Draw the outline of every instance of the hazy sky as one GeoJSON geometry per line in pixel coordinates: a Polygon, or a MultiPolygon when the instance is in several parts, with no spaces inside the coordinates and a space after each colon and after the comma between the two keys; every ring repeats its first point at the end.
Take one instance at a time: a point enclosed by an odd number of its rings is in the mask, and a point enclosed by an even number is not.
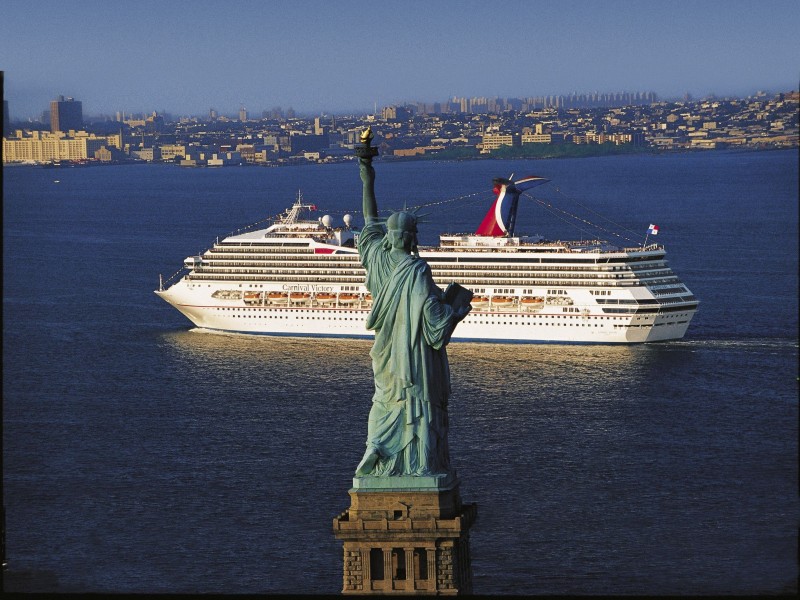
{"type": "Polygon", "coordinates": [[[341,113],[408,101],[442,101],[454,96],[516,97],[587,92],[654,91],[661,97],[750,94],[758,90],[779,91],[797,89],[800,72],[800,3],[796,0],[398,0],[390,2],[337,0],[189,0],[183,1],[3,0],[0,10],[0,68],[5,71],[4,88],[12,119],[38,116],[59,93],[83,101],[84,114],[166,111],[175,114],[206,114],[211,106],[221,114],[235,114],[243,105],[255,116],[276,105],[303,113],[341,113]]]}

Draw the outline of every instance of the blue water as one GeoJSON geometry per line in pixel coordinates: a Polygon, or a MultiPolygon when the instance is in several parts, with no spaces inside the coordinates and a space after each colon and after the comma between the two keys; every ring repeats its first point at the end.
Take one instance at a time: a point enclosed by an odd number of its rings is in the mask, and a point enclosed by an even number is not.
{"type": "MultiPolygon", "coordinates": [[[[3,499],[6,515],[7,582],[34,591],[153,593],[339,593],[342,583],[341,543],[332,536],[332,518],[348,506],[352,473],[363,451],[372,385],[368,341],[295,339],[204,334],[153,294],[160,273],[166,277],[221,236],[287,208],[300,188],[307,200],[340,215],[360,208],[360,181],[354,164],[282,168],[182,169],[170,166],[123,166],[53,170],[17,167],[3,170],[3,499]]],[[[539,190],[558,207],[641,242],[650,223],[658,223],[671,265],[702,303],[682,341],[633,347],[451,344],[452,385],[450,445],[464,500],[480,507],[470,538],[476,594],[754,594],[796,590],[798,557],[798,152],[778,151],[535,161],[376,164],[378,203],[386,207],[437,203],[422,228],[423,243],[442,231],[473,231],[491,201],[491,177],[536,174],[553,180],[539,190]]],[[[589,234],[523,197],[517,230],[569,240],[589,234]]]]}

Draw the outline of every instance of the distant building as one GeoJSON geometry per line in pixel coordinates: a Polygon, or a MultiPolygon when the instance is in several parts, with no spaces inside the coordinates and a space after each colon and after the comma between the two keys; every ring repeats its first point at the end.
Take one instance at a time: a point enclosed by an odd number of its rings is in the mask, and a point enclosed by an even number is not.
{"type": "Polygon", "coordinates": [[[245,107],[241,107],[239,111],[239,121],[242,122],[246,122],[248,119],[248,112],[245,107]]]}
{"type": "Polygon", "coordinates": [[[319,135],[310,135],[299,134],[295,135],[291,135],[289,139],[291,146],[290,153],[294,155],[304,152],[317,152],[328,148],[329,144],[329,138],[327,134],[319,135]]]}
{"type": "Polygon", "coordinates": [[[83,128],[82,106],[82,102],[77,101],[70,97],[66,98],[63,95],[50,102],[50,114],[51,132],[67,132],[71,130],[77,131],[83,128]]]}
{"type": "Polygon", "coordinates": [[[537,143],[544,143],[549,144],[554,142],[553,135],[550,133],[544,133],[540,132],[534,133],[523,133],[521,137],[521,142],[524,146],[526,144],[537,143]]]}
{"type": "Polygon", "coordinates": [[[3,137],[3,163],[30,161],[42,163],[51,162],[59,160],[71,161],[91,159],[95,157],[95,152],[103,147],[113,146],[116,142],[116,135],[110,142],[108,137],[99,137],[83,131],[75,132],[75,136],[68,136],[62,132],[52,133],[35,131],[31,132],[17,131],[15,137],[3,137]]]}
{"type": "Polygon", "coordinates": [[[161,160],[166,161],[171,161],[178,157],[184,158],[187,153],[187,149],[185,145],[171,144],[165,144],[160,147],[160,152],[161,160]]]}
{"type": "Polygon", "coordinates": [[[391,106],[387,106],[382,109],[381,118],[385,121],[406,121],[412,117],[412,112],[403,107],[391,106]]]}
{"type": "Polygon", "coordinates": [[[315,117],[314,122],[314,135],[328,135],[332,130],[335,126],[335,121],[332,117],[330,126],[323,123],[322,117],[315,117]]]}
{"type": "MultiPolygon", "coordinates": [[[[126,158],[123,152],[113,146],[109,147],[104,146],[94,152],[94,158],[99,161],[105,163],[122,160],[126,158]]],[[[152,156],[152,149],[150,149],[151,154],[152,156]]]]}
{"type": "Polygon", "coordinates": [[[186,154],[185,158],[179,162],[180,165],[189,167],[202,166],[216,167],[243,164],[244,162],[239,152],[211,152],[203,150],[198,150],[186,154]]]}
{"type": "Polygon", "coordinates": [[[164,127],[164,118],[153,111],[152,115],[146,118],[144,123],[145,131],[151,133],[159,133],[163,131],[164,127]]]}
{"type": "Polygon", "coordinates": [[[283,110],[279,107],[274,107],[270,110],[266,110],[262,111],[262,119],[272,119],[277,120],[282,119],[284,115],[283,110]]]}
{"type": "MultiPolygon", "coordinates": [[[[160,148],[156,147],[149,147],[131,151],[131,156],[140,160],[151,162],[161,159],[161,155],[160,148]]],[[[96,156],[100,161],[104,160],[100,156],[96,156]]],[[[112,154],[112,159],[116,159],[116,156],[112,154]]]]}
{"type": "Polygon", "coordinates": [[[504,134],[498,133],[496,134],[485,134],[482,138],[482,149],[485,152],[500,148],[502,146],[511,146],[513,147],[521,145],[521,136],[517,134],[504,134]]]}

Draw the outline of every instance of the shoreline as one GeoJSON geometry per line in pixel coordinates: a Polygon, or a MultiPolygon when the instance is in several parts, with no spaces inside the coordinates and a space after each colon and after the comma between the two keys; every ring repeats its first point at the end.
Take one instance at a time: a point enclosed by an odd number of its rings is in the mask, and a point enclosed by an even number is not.
{"type": "MultiPolygon", "coordinates": [[[[800,150],[800,145],[788,147],[750,147],[703,149],[684,148],[678,149],[659,149],[647,148],[618,152],[591,152],[579,155],[569,154],[538,156],[510,153],[501,155],[489,154],[473,156],[452,157],[435,154],[410,157],[395,157],[391,155],[375,158],[382,163],[409,162],[458,162],[492,160],[530,160],[581,159],[616,156],[647,155],[658,156],[718,153],[733,153],[737,154],[800,150]]],[[[257,167],[276,168],[300,166],[338,164],[352,162],[356,157],[348,157],[339,160],[317,161],[298,160],[294,161],[263,163],[244,163],[218,166],[199,165],[185,166],[172,162],[132,160],[114,161],[83,160],[74,162],[64,161],[59,166],[52,163],[6,162],[2,164],[3,168],[10,167],[21,168],[76,169],[101,166],[144,165],[176,166],[186,169],[215,169],[237,167],[257,167]]]]}

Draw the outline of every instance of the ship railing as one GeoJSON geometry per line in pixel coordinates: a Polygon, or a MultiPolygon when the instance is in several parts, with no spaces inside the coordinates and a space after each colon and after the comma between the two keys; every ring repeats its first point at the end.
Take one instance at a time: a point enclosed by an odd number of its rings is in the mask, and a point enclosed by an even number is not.
{"type": "Polygon", "coordinates": [[[159,291],[162,291],[167,287],[187,268],[182,267],[172,275],[165,280],[163,278],[160,274],[159,276],[159,291]]]}
{"type": "Polygon", "coordinates": [[[625,247],[623,250],[626,252],[637,252],[648,251],[663,250],[664,246],[661,244],[650,244],[646,246],[630,247],[625,247]]]}

